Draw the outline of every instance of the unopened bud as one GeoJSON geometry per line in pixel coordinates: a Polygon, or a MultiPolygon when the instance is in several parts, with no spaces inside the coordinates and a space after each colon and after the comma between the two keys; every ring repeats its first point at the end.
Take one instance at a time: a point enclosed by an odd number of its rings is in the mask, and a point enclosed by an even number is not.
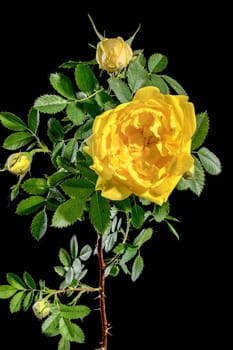
{"type": "Polygon", "coordinates": [[[16,175],[23,175],[30,169],[32,158],[30,153],[28,152],[20,152],[12,154],[8,157],[8,158],[6,162],[6,169],[10,172],[16,175]]]}
{"type": "Polygon", "coordinates": [[[46,317],[47,317],[50,312],[50,306],[49,302],[45,299],[41,299],[39,300],[33,304],[32,308],[34,313],[37,318],[42,319],[46,317]]]}

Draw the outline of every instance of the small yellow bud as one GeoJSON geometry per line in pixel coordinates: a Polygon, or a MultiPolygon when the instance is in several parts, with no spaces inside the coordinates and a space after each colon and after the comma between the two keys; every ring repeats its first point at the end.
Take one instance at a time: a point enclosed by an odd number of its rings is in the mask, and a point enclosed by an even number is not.
{"type": "Polygon", "coordinates": [[[8,158],[6,162],[6,169],[10,172],[16,175],[23,175],[30,169],[32,158],[29,152],[19,152],[17,153],[11,154],[8,158]]]}
{"type": "Polygon", "coordinates": [[[133,52],[129,44],[120,37],[115,38],[111,38],[109,39],[105,38],[97,44],[96,55],[96,60],[99,65],[99,68],[105,70],[109,72],[117,72],[121,70],[126,67],[129,63],[133,56],[133,52]]]}
{"type": "Polygon", "coordinates": [[[42,319],[46,317],[47,317],[50,312],[50,306],[49,302],[45,299],[41,299],[34,303],[32,307],[34,313],[37,318],[42,319]]]}

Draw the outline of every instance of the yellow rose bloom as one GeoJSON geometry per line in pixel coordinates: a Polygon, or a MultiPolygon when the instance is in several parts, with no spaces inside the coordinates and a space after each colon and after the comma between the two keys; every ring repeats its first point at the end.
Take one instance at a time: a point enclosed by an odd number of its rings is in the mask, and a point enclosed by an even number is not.
{"type": "Polygon", "coordinates": [[[161,205],[165,202],[181,178],[193,165],[193,159],[191,155],[191,139],[196,127],[196,121],[194,105],[188,101],[188,96],[163,94],[156,87],[148,86],[138,90],[131,102],[123,103],[111,110],[106,111],[96,117],[93,126],[93,134],[88,138],[86,150],[91,156],[93,160],[91,167],[98,175],[96,190],[102,191],[102,196],[112,200],[122,200],[133,194],[161,205]]]}
{"type": "Polygon", "coordinates": [[[96,55],[96,60],[99,65],[99,68],[105,70],[109,72],[114,72],[119,71],[126,67],[129,63],[132,58],[133,54],[132,50],[129,44],[120,37],[116,38],[111,38],[109,39],[105,38],[97,44],[96,55]]]}
{"type": "Polygon", "coordinates": [[[8,171],[16,175],[23,175],[30,169],[31,163],[31,159],[32,161],[30,154],[27,152],[20,152],[12,154],[11,154],[8,158],[6,162],[6,167],[8,171]]]}

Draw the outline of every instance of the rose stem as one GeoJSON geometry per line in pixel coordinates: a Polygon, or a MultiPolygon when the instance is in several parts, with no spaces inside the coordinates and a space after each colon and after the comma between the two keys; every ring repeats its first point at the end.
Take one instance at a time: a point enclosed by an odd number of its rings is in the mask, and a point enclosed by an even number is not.
{"type": "Polygon", "coordinates": [[[103,255],[102,242],[102,238],[101,234],[98,234],[97,247],[99,270],[100,275],[99,278],[99,300],[100,306],[101,326],[102,339],[101,342],[101,350],[107,350],[108,330],[108,324],[106,311],[105,294],[105,264],[103,255]]]}

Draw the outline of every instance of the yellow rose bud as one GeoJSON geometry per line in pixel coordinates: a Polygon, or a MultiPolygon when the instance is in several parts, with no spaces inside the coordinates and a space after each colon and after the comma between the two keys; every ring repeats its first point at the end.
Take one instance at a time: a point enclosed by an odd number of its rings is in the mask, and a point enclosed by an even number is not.
{"type": "Polygon", "coordinates": [[[6,162],[6,169],[10,172],[16,175],[23,175],[30,169],[32,158],[30,154],[31,153],[25,152],[17,152],[19,153],[15,153],[9,156],[6,162]]]}
{"type": "Polygon", "coordinates": [[[94,160],[91,167],[98,175],[96,189],[101,191],[103,197],[113,200],[122,200],[133,194],[160,205],[167,201],[169,196],[185,172],[189,171],[194,161],[191,155],[191,139],[196,127],[196,118],[193,104],[188,101],[188,96],[163,94],[155,87],[149,86],[141,88],[137,91],[132,101],[121,104],[111,110],[107,110],[95,118],[93,126],[93,134],[88,138],[86,150],[94,160]]]}
{"type": "Polygon", "coordinates": [[[96,51],[96,58],[98,65],[99,63],[99,68],[105,70],[109,72],[117,72],[121,70],[126,67],[129,63],[133,56],[133,52],[129,44],[120,37],[116,38],[111,38],[109,39],[105,38],[98,43],[96,51]]]}
{"type": "Polygon", "coordinates": [[[35,303],[33,304],[32,308],[34,313],[37,318],[42,319],[46,317],[47,317],[50,312],[50,305],[48,301],[44,299],[40,299],[42,300],[39,300],[35,303]]]}

